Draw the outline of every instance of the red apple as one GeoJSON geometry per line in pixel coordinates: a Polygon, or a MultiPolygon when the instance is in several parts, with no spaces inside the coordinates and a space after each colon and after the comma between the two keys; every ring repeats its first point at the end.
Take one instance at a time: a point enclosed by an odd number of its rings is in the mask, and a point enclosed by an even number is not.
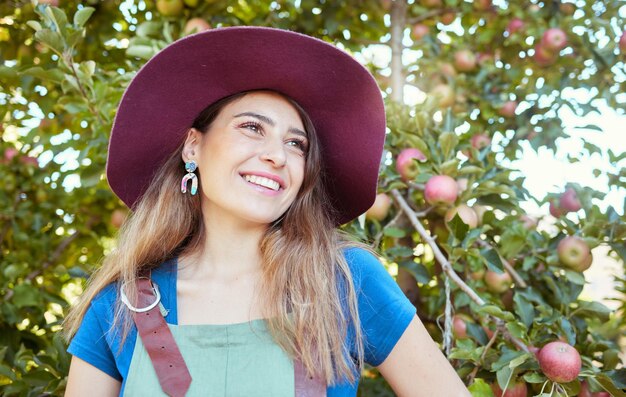
{"type": "Polygon", "coordinates": [[[413,148],[406,148],[401,151],[398,156],[396,162],[396,168],[397,172],[401,175],[402,179],[406,181],[411,180],[416,177],[419,171],[415,160],[423,161],[427,160],[425,156],[419,149],[413,148]]]}
{"type": "Polygon", "coordinates": [[[392,203],[391,199],[386,193],[381,193],[376,195],[375,201],[373,205],[366,212],[366,218],[381,221],[385,219],[388,213],[392,203]]]}
{"type": "Polygon", "coordinates": [[[210,24],[201,18],[193,18],[188,20],[184,28],[184,35],[188,35],[200,32],[211,29],[210,24]]]}
{"type": "Polygon", "coordinates": [[[626,30],[624,30],[621,35],[620,39],[619,40],[619,48],[622,53],[626,53],[626,30]]]}
{"type": "Polygon", "coordinates": [[[497,383],[492,384],[492,389],[495,397],[527,397],[527,387],[526,383],[522,381],[523,382],[511,382],[504,393],[497,383]]]}
{"type": "Polygon", "coordinates": [[[476,204],[472,207],[477,216],[478,221],[478,225],[482,225],[484,215],[489,209],[488,207],[481,205],[476,205],[476,204]]]}
{"type": "Polygon", "coordinates": [[[127,212],[121,209],[117,209],[112,212],[110,221],[112,226],[117,229],[119,229],[125,221],[127,216],[127,212]]]}
{"type": "Polygon", "coordinates": [[[470,143],[475,149],[480,150],[490,145],[491,144],[491,140],[488,135],[484,134],[474,134],[470,139],[470,143]]]}
{"type": "Polygon", "coordinates": [[[467,325],[465,321],[462,317],[458,315],[454,315],[453,318],[453,334],[456,339],[462,339],[467,338],[467,325]]]}
{"type": "Polygon", "coordinates": [[[456,70],[452,64],[448,63],[442,63],[440,66],[440,72],[445,76],[451,77],[455,77],[457,73],[456,74],[456,70]]]}
{"type": "Polygon", "coordinates": [[[544,32],[542,37],[541,42],[542,47],[549,51],[554,53],[558,52],[564,48],[567,44],[567,38],[566,34],[562,29],[558,28],[550,28],[544,32]]]}
{"type": "Polygon", "coordinates": [[[575,236],[567,236],[558,243],[557,250],[560,262],[565,266],[574,270],[583,271],[587,269],[591,264],[592,258],[590,259],[592,255],[589,246],[582,238],[575,236]]]}
{"type": "Polygon", "coordinates": [[[553,341],[542,347],[537,356],[538,361],[542,371],[546,377],[555,382],[562,383],[567,383],[576,379],[581,371],[582,363],[580,355],[576,349],[567,343],[560,341],[553,341]]]}
{"type": "Polygon", "coordinates": [[[17,149],[10,147],[4,150],[4,161],[1,163],[7,164],[11,162],[13,158],[17,156],[19,152],[17,149]]]}
{"type": "Polygon", "coordinates": [[[516,101],[507,101],[500,107],[499,112],[500,115],[507,118],[511,118],[515,116],[515,112],[518,105],[516,101]]]}
{"type": "Polygon", "coordinates": [[[449,205],[455,202],[458,195],[458,186],[456,182],[452,177],[445,175],[437,175],[430,178],[425,185],[424,196],[427,202],[432,205],[449,205]]]}
{"type": "Polygon", "coordinates": [[[459,191],[459,193],[464,191],[467,190],[469,180],[466,178],[460,178],[457,181],[456,180],[459,191]]]}
{"type": "Polygon", "coordinates": [[[23,164],[27,165],[38,166],[39,165],[37,160],[35,157],[29,156],[24,156],[19,159],[19,161],[23,164]]]}
{"type": "Polygon", "coordinates": [[[492,4],[492,0],[474,0],[473,3],[475,9],[479,11],[486,11],[490,9],[492,4]]]}
{"type": "Polygon", "coordinates": [[[458,206],[451,208],[446,212],[445,216],[445,220],[448,222],[452,220],[457,213],[462,221],[471,228],[475,228],[478,224],[478,217],[475,211],[470,207],[465,204],[462,204],[458,206]]]}
{"type": "Polygon", "coordinates": [[[504,271],[501,273],[499,273],[489,270],[485,273],[484,280],[487,286],[487,289],[493,293],[501,294],[509,290],[513,282],[511,277],[508,272],[504,271]]]}
{"type": "Polygon", "coordinates": [[[448,11],[450,12],[446,12],[441,16],[440,20],[444,25],[448,25],[452,23],[456,18],[456,13],[452,11],[448,11]]]}
{"type": "Polygon", "coordinates": [[[561,196],[559,203],[560,208],[568,212],[576,212],[581,209],[581,204],[578,199],[576,191],[572,188],[568,188],[561,196]]]}
{"type": "Polygon", "coordinates": [[[541,44],[537,44],[534,49],[534,53],[533,58],[536,64],[541,67],[547,67],[552,65],[556,62],[558,58],[558,54],[551,52],[544,48],[541,44]]]}
{"type": "Polygon", "coordinates": [[[420,40],[428,34],[430,30],[429,27],[423,24],[418,23],[413,26],[412,31],[413,36],[415,40],[420,40]]]}
{"type": "Polygon", "coordinates": [[[156,7],[159,13],[165,16],[179,16],[182,12],[184,8],[183,0],[157,0],[156,7]]]}
{"type": "Polygon", "coordinates": [[[452,106],[455,102],[455,94],[453,89],[449,85],[445,84],[438,84],[431,90],[430,94],[439,99],[439,106],[445,108],[452,106]]]}
{"type": "Polygon", "coordinates": [[[454,58],[454,62],[456,69],[462,72],[468,72],[473,70],[476,68],[477,62],[476,57],[472,51],[466,50],[460,50],[455,53],[454,58]]]}
{"type": "Polygon", "coordinates": [[[558,218],[562,216],[565,212],[559,206],[556,202],[556,200],[551,200],[549,206],[549,211],[552,216],[556,218],[558,218]]]}
{"type": "Polygon", "coordinates": [[[507,26],[506,31],[511,35],[523,29],[525,26],[524,22],[520,19],[518,18],[514,18],[509,21],[509,22],[507,26]]]}

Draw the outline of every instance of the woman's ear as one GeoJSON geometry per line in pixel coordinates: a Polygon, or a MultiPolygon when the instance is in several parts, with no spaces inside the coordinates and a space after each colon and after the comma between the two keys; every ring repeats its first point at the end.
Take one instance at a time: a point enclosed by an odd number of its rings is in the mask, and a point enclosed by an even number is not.
{"type": "Polygon", "coordinates": [[[199,149],[199,146],[202,138],[202,134],[198,130],[194,128],[190,128],[188,132],[183,146],[182,155],[182,160],[185,162],[192,160],[196,160],[196,155],[199,149]]]}

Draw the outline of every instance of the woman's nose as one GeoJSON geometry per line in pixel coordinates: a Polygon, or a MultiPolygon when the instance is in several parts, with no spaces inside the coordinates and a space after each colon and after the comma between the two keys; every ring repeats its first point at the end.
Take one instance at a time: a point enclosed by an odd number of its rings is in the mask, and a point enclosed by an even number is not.
{"type": "Polygon", "coordinates": [[[286,163],[287,158],[284,146],[282,140],[272,139],[268,139],[268,140],[262,149],[261,155],[261,159],[266,162],[270,162],[275,167],[283,167],[286,163]]]}

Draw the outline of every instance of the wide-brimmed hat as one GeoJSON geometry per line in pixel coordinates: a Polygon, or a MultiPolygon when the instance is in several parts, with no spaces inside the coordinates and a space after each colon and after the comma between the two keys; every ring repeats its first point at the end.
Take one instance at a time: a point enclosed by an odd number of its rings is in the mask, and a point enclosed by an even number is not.
{"type": "Polygon", "coordinates": [[[337,224],[350,221],[368,209],[374,201],[385,133],[385,114],[381,93],[372,75],[350,55],[323,41],[298,33],[265,27],[230,27],[210,30],[180,39],[159,52],[140,69],[125,91],[113,124],[107,162],[107,176],[111,189],[131,209],[147,188],[156,171],[181,143],[197,115],[207,106],[221,99],[240,92],[265,89],[279,92],[295,100],[309,115],[314,125],[322,147],[323,166],[327,177],[326,187],[337,213],[337,224]]]}

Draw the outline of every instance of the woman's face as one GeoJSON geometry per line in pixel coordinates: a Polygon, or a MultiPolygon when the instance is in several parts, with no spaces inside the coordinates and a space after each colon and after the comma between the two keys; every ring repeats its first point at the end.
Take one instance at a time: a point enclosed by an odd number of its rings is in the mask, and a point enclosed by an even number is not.
{"type": "Polygon", "coordinates": [[[253,92],[226,105],[203,135],[194,129],[187,140],[183,154],[183,160],[194,159],[198,165],[202,197],[203,214],[210,216],[230,216],[254,223],[269,224],[284,214],[296,197],[303,181],[308,141],[302,121],[297,111],[288,101],[278,94],[269,92],[253,92]]]}

